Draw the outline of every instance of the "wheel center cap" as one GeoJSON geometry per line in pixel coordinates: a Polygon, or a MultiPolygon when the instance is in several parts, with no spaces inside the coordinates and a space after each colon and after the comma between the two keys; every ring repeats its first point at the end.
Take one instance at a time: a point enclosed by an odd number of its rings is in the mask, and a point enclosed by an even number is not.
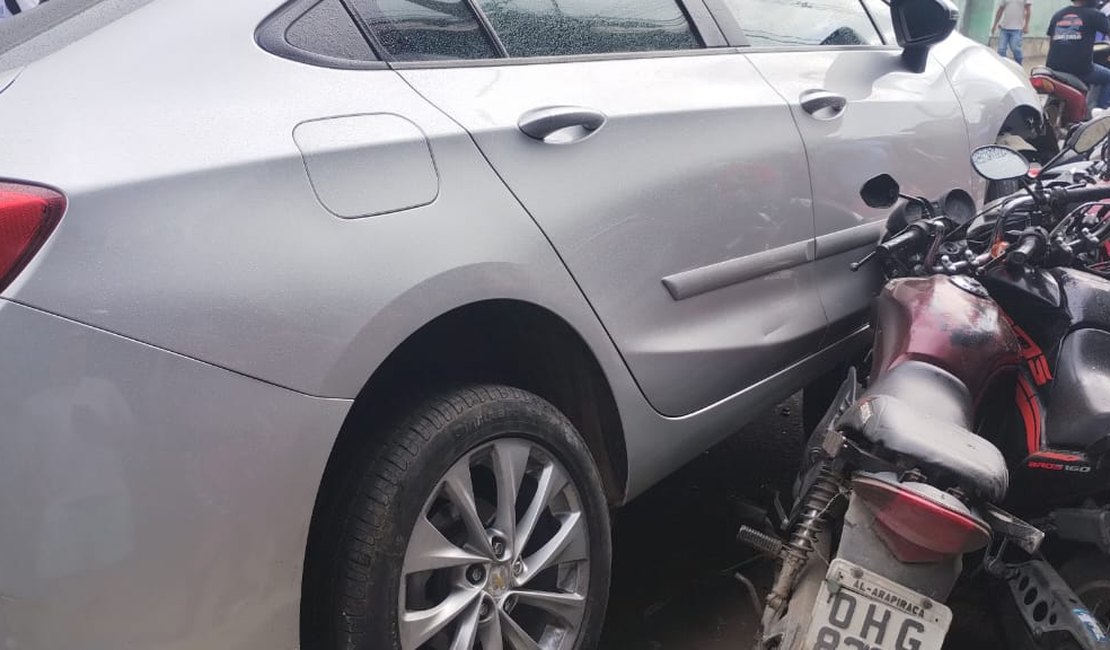
{"type": "Polygon", "coordinates": [[[503,595],[508,591],[510,584],[510,572],[507,566],[501,565],[497,565],[491,568],[487,584],[487,589],[490,594],[496,597],[503,595]]]}

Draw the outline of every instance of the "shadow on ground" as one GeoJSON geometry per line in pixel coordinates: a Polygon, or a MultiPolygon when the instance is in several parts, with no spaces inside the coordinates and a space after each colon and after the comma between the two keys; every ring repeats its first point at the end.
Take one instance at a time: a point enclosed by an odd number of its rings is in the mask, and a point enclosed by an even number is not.
{"type": "Polygon", "coordinates": [[[785,488],[794,474],[802,439],[800,399],[794,398],[764,414],[741,432],[705,454],[616,513],[614,524],[614,558],[612,591],[602,647],[607,650],[660,649],[736,650],[750,648],[756,631],[754,605],[745,587],[732,576],[739,568],[762,591],[769,584],[774,566],[735,543],[734,536],[748,504],[753,500],[768,502],[772,490],[785,488]]]}

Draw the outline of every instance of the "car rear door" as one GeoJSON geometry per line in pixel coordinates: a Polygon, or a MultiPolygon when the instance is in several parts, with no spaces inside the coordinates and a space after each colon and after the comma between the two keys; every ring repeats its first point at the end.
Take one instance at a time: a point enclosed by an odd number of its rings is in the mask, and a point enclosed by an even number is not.
{"type": "Polygon", "coordinates": [[[819,291],[830,322],[829,339],[841,336],[864,323],[877,278],[876,271],[852,274],[847,264],[863,256],[876,242],[889,210],[867,208],[858,193],[865,180],[886,172],[898,180],[906,193],[934,198],[955,187],[971,191],[975,179],[968,160],[969,143],[963,110],[940,64],[931,58],[924,73],[907,71],[894,40],[888,7],[876,0],[710,0],[723,19],[738,22],[748,45],[745,51],[750,61],[790,105],[806,147],[812,180],[817,241],[816,250],[819,291]]]}
{"type": "Polygon", "coordinates": [[[606,327],[650,403],[667,415],[685,415],[732,395],[816,352],[826,326],[813,275],[813,216],[804,150],[788,106],[743,55],[724,47],[724,38],[700,1],[681,5],[677,0],[478,0],[476,17],[466,2],[355,0],[372,25],[384,5],[410,5],[401,18],[376,21],[389,29],[378,41],[400,44],[393,65],[418,92],[462,124],[554,245],[606,327]],[[458,24],[462,14],[483,27],[496,54],[460,58],[481,48],[454,45],[444,61],[413,53],[414,43],[435,41],[439,29],[448,40],[469,29],[458,24]],[[395,33],[423,24],[414,36],[395,33]]]}

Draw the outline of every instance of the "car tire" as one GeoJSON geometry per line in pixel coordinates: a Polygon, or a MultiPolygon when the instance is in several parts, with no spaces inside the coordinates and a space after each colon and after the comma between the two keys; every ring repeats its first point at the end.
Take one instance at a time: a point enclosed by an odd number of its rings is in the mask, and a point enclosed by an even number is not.
{"type": "Polygon", "coordinates": [[[349,649],[453,650],[457,648],[498,647],[532,646],[513,637],[524,633],[538,647],[572,650],[597,646],[608,599],[611,552],[609,513],[599,474],[589,450],[569,420],[550,403],[528,392],[502,385],[480,385],[453,389],[423,403],[383,433],[380,445],[356,462],[364,469],[340,498],[346,504],[325,595],[326,647],[349,649]]]}

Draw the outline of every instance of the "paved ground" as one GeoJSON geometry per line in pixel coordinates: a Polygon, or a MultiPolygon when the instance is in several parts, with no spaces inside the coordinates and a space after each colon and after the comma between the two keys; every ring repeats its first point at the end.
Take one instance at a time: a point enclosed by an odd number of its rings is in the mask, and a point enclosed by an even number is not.
{"type": "Polygon", "coordinates": [[[755,610],[746,589],[732,577],[738,566],[762,589],[771,581],[772,563],[757,558],[733,541],[748,499],[762,499],[791,476],[802,438],[799,401],[795,399],[773,409],[733,438],[704,455],[617,513],[614,524],[614,574],[610,606],[602,647],[607,650],[658,649],[736,650],[750,648],[755,630],[755,610]]]}
{"type": "Polygon", "coordinates": [[[1042,66],[1045,64],[1045,56],[1026,56],[1023,61],[1023,67],[1028,71],[1032,70],[1032,68],[1042,66]]]}

